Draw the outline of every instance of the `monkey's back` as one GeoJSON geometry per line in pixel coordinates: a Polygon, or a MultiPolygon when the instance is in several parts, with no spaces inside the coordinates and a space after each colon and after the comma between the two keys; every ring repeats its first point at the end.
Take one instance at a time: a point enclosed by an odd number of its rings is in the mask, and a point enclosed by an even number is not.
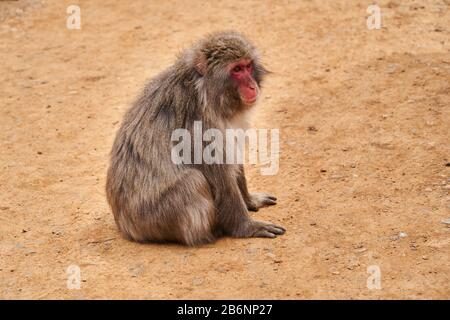
{"type": "MultiPolygon", "coordinates": [[[[175,128],[183,128],[190,117],[196,114],[194,110],[198,103],[195,95],[186,96],[186,92],[195,90],[194,83],[189,75],[184,75],[173,71],[173,67],[158,76],[147,85],[141,95],[127,112],[115,139],[111,153],[111,162],[108,170],[106,186],[107,198],[113,212],[116,223],[124,235],[137,241],[154,240],[177,240],[176,235],[183,233],[180,229],[181,223],[177,220],[184,219],[182,214],[178,214],[173,210],[184,210],[192,199],[188,197],[194,189],[209,198],[210,192],[205,179],[200,173],[183,165],[175,165],[171,159],[171,134],[175,128]],[[180,177],[189,177],[188,184],[180,185],[180,177]],[[183,104],[185,109],[175,108],[183,104]],[[168,239],[168,235],[175,235],[173,239],[168,239]]],[[[209,207],[205,202],[204,206],[209,207]]]]}

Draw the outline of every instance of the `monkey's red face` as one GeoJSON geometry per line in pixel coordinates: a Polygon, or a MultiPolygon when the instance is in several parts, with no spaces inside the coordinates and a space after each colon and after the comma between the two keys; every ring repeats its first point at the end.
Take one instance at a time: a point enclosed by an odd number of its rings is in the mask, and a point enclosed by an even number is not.
{"type": "Polygon", "coordinates": [[[237,88],[239,94],[242,101],[245,105],[251,105],[256,102],[259,94],[259,88],[253,76],[253,64],[252,60],[248,59],[243,59],[239,61],[229,65],[230,75],[237,88]]]}

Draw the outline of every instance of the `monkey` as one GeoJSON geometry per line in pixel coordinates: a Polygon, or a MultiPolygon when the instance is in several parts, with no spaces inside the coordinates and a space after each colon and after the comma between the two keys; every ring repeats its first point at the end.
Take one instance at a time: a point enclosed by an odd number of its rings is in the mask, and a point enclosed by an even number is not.
{"type": "Polygon", "coordinates": [[[106,181],[106,195],[120,233],[127,239],[138,242],[174,242],[189,246],[195,246],[210,243],[223,236],[240,238],[257,237],[274,238],[285,233],[286,229],[275,224],[253,220],[248,213],[263,207],[276,204],[277,198],[267,193],[252,193],[248,191],[243,164],[174,164],[171,160],[171,132],[180,127],[192,132],[194,121],[201,121],[204,129],[216,128],[222,131],[243,121],[258,99],[262,80],[269,72],[261,63],[255,47],[244,35],[233,31],[210,33],[180,53],[174,64],[149,81],[125,115],[112,147],[106,181]]]}

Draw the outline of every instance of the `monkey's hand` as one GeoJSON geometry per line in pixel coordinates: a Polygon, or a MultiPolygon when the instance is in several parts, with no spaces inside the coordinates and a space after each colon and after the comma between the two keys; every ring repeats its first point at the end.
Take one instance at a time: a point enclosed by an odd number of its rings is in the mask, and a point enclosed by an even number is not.
{"type": "Polygon", "coordinates": [[[253,231],[252,237],[274,238],[278,235],[280,235],[284,234],[286,230],[282,227],[274,224],[257,221],[253,221],[253,223],[252,227],[254,228],[254,233],[253,231]]]}
{"type": "Polygon", "coordinates": [[[247,204],[247,206],[248,210],[253,211],[258,211],[259,209],[260,208],[272,205],[275,205],[276,203],[277,198],[269,194],[265,193],[261,193],[257,192],[258,193],[252,193],[250,194],[250,198],[247,204]]]}

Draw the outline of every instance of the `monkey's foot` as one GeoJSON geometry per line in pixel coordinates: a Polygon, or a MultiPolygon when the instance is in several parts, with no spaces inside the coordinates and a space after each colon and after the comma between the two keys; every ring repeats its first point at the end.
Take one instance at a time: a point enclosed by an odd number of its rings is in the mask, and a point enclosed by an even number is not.
{"type": "Polygon", "coordinates": [[[252,237],[274,238],[278,235],[280,235],[284,234],[286,230],[282,227],[274,224],[256,221],[255,221],[253,226],[255,230],[252,235],[252,237]]]}
{"type": "Polygon", "coordinates": [[[275,205],[276,203],[277,198],[267,193],[258,192],[256,193],[251,193],[250,196],[250,200],[248,204],[247,205],[248,210],[254,211],[258,211],[259,209],[260,208],[272,205],[275,205]]]}

